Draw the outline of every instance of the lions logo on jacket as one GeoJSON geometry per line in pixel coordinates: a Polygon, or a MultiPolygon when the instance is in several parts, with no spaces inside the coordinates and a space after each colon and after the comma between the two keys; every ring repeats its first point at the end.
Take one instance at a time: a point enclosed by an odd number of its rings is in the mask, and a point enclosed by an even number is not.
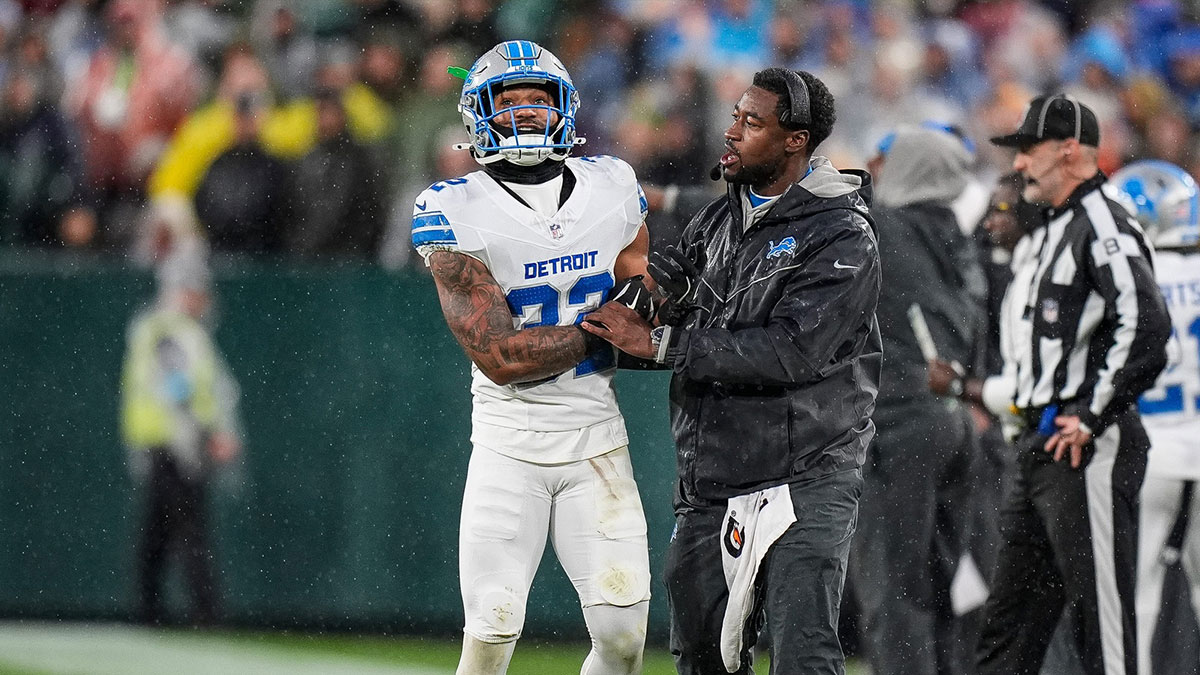
{"type": "Polygon", "coordinates": [[[794,237],[788,236],[776,244],[773,241],[769,242],[769,249],[765,257],[769,259],[781,257],[785,254],[789,255],[793,255],[797,247],[797,243],[794,237]]]}

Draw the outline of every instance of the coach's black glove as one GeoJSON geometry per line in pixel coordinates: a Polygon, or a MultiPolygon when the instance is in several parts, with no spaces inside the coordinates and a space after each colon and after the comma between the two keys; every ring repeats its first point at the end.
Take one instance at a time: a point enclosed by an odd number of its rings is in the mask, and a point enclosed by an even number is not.
{"type": "Polygon", "coordinates": [[[648,271],[665,296],[665,300],[658,310],[660,323],[673,326],[681,324],[693,307],[701,271],[705,263],[704,248],[699,246],[695,250],[695,259],[689,256],[680,248],[668,245],[663,252],[652,252],[649,257],[648,271]]]}
{"type": "Polygon", "coordinates": [[[651,322],[655,314],[655,309],[650,292],[643,283],[643,275],[637,275],[619,281],[610,291],[607,297],[607,301],[619,303],[633,310],[647,322],[651,322]]]}

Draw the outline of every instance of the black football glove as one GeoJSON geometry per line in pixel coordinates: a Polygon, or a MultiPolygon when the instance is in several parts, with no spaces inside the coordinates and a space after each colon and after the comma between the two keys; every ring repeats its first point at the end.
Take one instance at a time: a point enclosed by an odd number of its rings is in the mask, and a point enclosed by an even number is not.
{"type": "Polygon", "coordinates": [[[693,261],[682,249],[669,244],[662,252],[650,252],[649,259],[648,272],[669,299],[690,303],[694,296],[704,261],[703,248],[696,248],[699,260],[693,261]]]}
{"type": "Polygon", "coordinates": [[[650,292],[643,283],[643,275],[637,275],[619,281],[610,291],[607,297],[608,301],[619,303],[633,310],[647,322],[651,322],[654,317],[655,309],[650,292]]]}
{"type": "Polygon", "coordinates": [[[648,271],[665,295],[665,302],[659,307],[658,314],[660,323],[673,326],[681,324],[693,307],[702,267],[705,263],[704,249],[700,246],[695,249],[696,259],[691,258],[680,248],[668,245],[663,252],[652,252],[649,257],[648,271]]]}

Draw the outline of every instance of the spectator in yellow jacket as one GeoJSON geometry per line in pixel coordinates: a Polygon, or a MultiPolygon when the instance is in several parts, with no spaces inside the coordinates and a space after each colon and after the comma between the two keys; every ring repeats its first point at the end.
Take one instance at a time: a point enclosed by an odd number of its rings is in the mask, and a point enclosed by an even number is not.
{"type": "MultiPolygon", "coordinates": [[[[264,98],[270,103],[259,132],[261,145],[269,153],[283,160],[294,160],[305,155],[317,142],[317,104],[310,96],[282,104],[271,103],[271,84],[260,60],[248,47],[239,44],[227,52],[214,99],[188,117],[171,141],[150,179],[149,191],[152,198],[173,192],[190,197],[194,195],[208,168],[217,157],[235,144],[236,102],[247,95],[264,98]]],[[[378,142],[386,136],[392,124],[392,114],[388,105],[364,83],[352,80],[339,88],[350,132],[355,141],[368,145],[378,142]]]]}

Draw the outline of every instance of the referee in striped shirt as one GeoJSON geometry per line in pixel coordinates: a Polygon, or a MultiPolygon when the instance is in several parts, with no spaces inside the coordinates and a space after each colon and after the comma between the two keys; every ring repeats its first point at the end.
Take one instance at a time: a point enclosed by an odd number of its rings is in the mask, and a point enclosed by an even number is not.
{"type": "Polygon", "coordinates": [[[1013,168],[1025,178],[1024,199],[1044,208],[1044,223],[1025,238],[1023,254],[1014,256],[1014,278],[1006,294],[1001,320],[1004,372],[971,391],[994,408],[1008,408],[1020,418],[1021,430],[1015,442],[1018,468],[1014,485],[1001,514],[1002,546],[987,605],[978,656],[981,675],[1037,675],[1064,608],[1080,658],[1087,675],[1136,675],[1134,595],[1138,500],[1149,444],[1135,405],[1140,394],[1152,385],[1166,361],[1165,346],[1170,330],[1168,314],[1154,279],[1150,247],[1129,214],[1102,190],[1106,178],[1097,168],[1098,123],[1092,110],[1067,95],[1035,97],[1016,133],[991,139],[994,144],[1016,148],[1013,168]]]}

